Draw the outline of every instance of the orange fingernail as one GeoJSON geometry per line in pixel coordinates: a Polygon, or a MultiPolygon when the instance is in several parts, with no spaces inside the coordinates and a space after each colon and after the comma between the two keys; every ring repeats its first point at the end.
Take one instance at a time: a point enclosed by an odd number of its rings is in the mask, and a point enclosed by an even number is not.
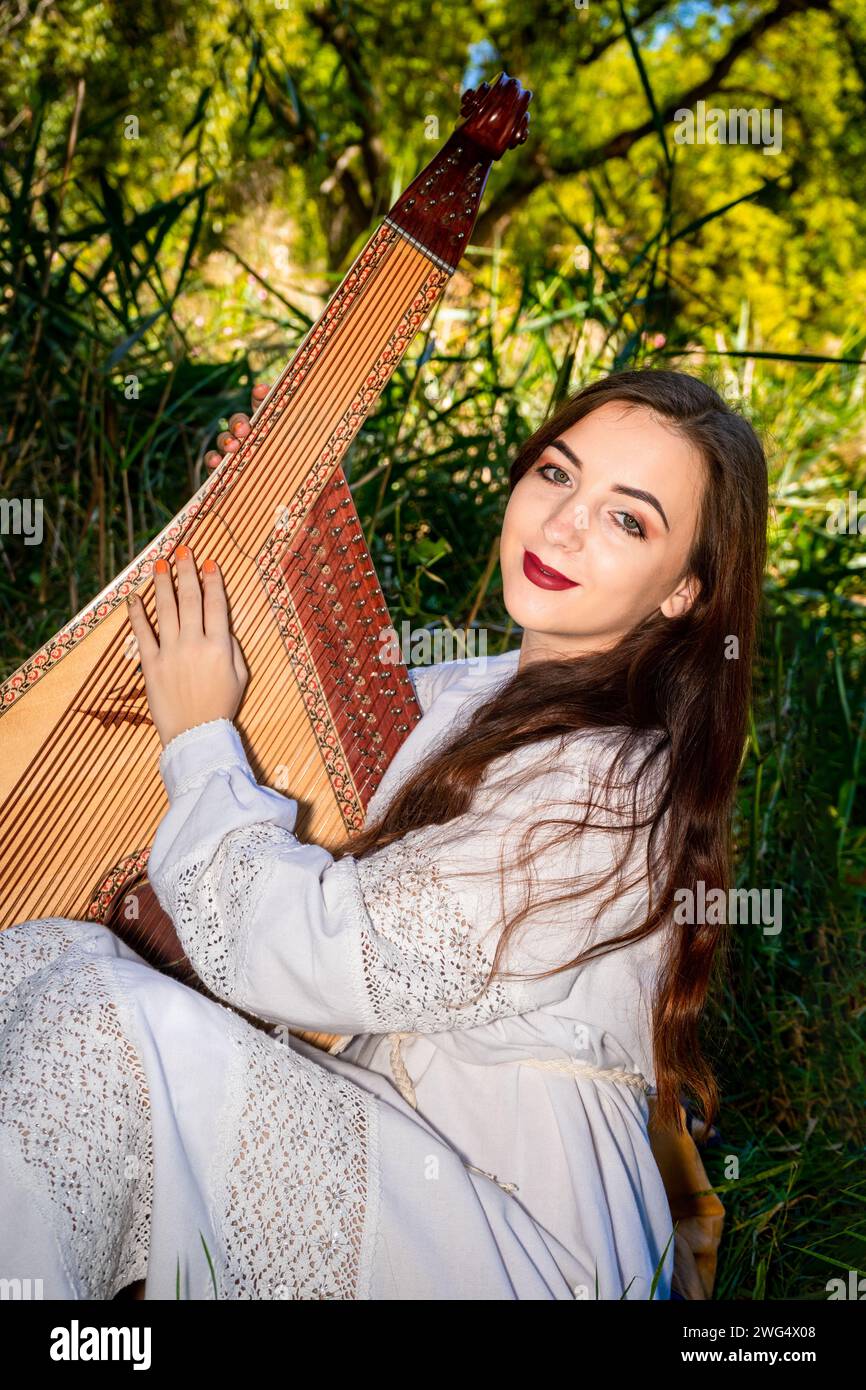
{"type": "Polygon", "coordinates": [[[177,546],[176,553],[177,558],[181,559],[185,559],[189,557],[191,553],[189,547],[184,544],[177,546]]]}
{"type": "Polygon", "coordinates": [[[167,561],[161,558],[156,560],[154,567],[155,571],[159,573],[167,573],[169,568],[167,561]]]}
{"type": "Polygon", "coordinates": [[[208,557],[203,564],[203,570],[208,573],[214,573],[217,568],[215,561],[208,557]]]}

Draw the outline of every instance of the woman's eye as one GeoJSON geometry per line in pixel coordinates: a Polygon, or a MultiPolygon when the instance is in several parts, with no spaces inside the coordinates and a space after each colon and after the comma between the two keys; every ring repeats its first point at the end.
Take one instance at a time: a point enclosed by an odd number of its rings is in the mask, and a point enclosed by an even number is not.
{"type": "MultiPolygon", "coordinates": [[[[629,536],[642,540],[646,540],[646,533],[640,521],[632,514],[625,511],[618,511],[610,513],[615,517],[624,517],[627,524],[617,520],[616,525],[629,536]]],[[[560,479],[566,483],[571,483],[571,478],[568,472],[557,464],[549,463],[539,466],[536,471],[556,486],[562,483],[549,476],[551,472],[560,475],[560,479]]]]}
{"type": "Polygon", "coordinates": [[[634,527],[622,523],[618,521],[616,523],[620,528],[630,536],[636,537],[642,540],[646,540],[646,535],[639,521],[630,513],[622,511],[612,513],[615,517],[620,516],[624,517],[630,522],[634,522],[634,527]]]}
{"type": "Polygon", "coordinates": [[[553,482],[554,480],[548,477],[548,472],[551,470],[560,474],[562,479],[566,482],[570,482],[570,478],[568,473],[558,465],[550,463],[540,466],[537,471],[545,477],[549,481],[553,482]]]}

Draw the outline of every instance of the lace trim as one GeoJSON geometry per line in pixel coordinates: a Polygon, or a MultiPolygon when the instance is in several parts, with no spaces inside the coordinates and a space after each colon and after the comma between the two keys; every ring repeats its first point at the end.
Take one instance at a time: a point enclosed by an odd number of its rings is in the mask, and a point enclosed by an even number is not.
{"type": "Polygon", "coordinates": [[[64,1264],[83,1298],[105,1300],[133,1281],[146,1277],[153,1196],[153,1155],[150,1105],[144,1066],[125,1029],[105,969],[111,962],[87,954],[87,947],[56,922],[38,920],[0,932],[0,1049],[4,1062],[0,1079],[0,1127],[14,1164],[55,1231],[64,1264]]]}
{"type": "MultiPolygon", "coordinates": [[[[4,1063],[0,1087],[0,1113],[6,1150],[56,1232],[64,1265],[82,1297],[103,1300],[146,1274],[153,1195],[153,1154],[146,1072],[121,1023],[124,994],[107,958],[87,955],[87,944],[52,922],[32,922],[0,935],[0,1034],[4,1063]]],[[[221,1004],[233,1051],[207,1192],[217,1247],[212,1251],[217,1299],[368,1299],[380,1202],[378,1157],[379,1127],[375,1098],[345,1078],[306,1058],[285,1041],[263,1034],[221,1004]]]]}
{"type": "Polygon", "coordinates": [[[197,741],[192,735],[200,735],[200,731],[213,728],[218,725],[234,727],[233,721],[225,718],[216,718],[190,727],[176,735],[162,748],[159,761],[160,768],[164,767],[174,753],[191,742],[197,741]]]}
{"type": "Polygon", "coordinates": [[[228,1032],[237,1051],[211,1183],[214,1226],[225,1243],[217,1297],[234,1299],[353,1300],[369,1298],[372,1249],[379,1208],[376,1100],[357,1086],[293,1049],[290,1042],[263,1035],[226,1010],[228,1032]]]}
{"type": "Polygon", "coordinates": [[[377,1026],[384,1033],[396,1028],[424,1032],[471,1028],[496,1018],[520,1013],[526,996],[522,983],[495,979],[474,1003],[493,962],[477,939],[456,895],[443,880],[438,861],[412,833],[366,859],[356,861],[358,882],[365,910],[360,913],[362,973],[377,1026]]]}
{"type": "Polygon", "coordinates": [[[274,861],[260,851],[270,846],[285,847],[288,832],[272,823],[264,822],[229,833],[218,843],[209,861],[197,852],[166,872],[160,883],[160,902],[172,918],[179,938],[201,980],[216,996],[231,1001],[237,996],[239,963],[242,952],[247,922],[253,917],[274,861]]]}

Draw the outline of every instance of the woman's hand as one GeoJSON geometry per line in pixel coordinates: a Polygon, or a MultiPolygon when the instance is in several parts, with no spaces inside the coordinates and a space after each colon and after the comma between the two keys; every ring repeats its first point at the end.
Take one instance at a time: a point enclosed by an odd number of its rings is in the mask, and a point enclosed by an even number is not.
{"type": "Polygon", "coordinates": [[[181,544],[175,551],[178,593],[177,601],[168,563],[162,558],[154,562],[154,583],[159,640],[155,636],[139,596],[133,594],[127,602],[131,626],[137,641],[150,711],[164,748],[175,736],[193,726],[220,718],[232,719],[239,708],[249,676],[239,644],[230,630],[226,596],[221,572],[213,559],[205,559],[201,585],[191,549],[181,544]]]}
{"type": "MultiPolygon", "coordinates": [[[[209,451],[205,454],[204,461],[207,467],[212,470],[218,466],[226,455],[236,452],[240,447],[241,441],[249,434],[251,427],[249,417],[238,411],[229,418],[229,430],[221,432],[217,437],[217,449],[209,451]]],[[[272,387],[263,383],[252,387],[252,411],[256,410],[272,387]]]]}
{"type": "MultiPolygon", "coordinates": [[[[156,561],[154,575],[159,641],[155,637],[140,600],[134,595],[129,601],[129,618],[137,642],[150,710],[163,745],[185,729],[216,718],[233,718],[239,707],[249,677],[238,642],[229,629],[227,603],[221,574],[215,562],[206,560],[203,567],[203,596],[191,552],[183,545],[174,552],[177,567],[179,604],[176,600],[168,566],[165,560],[156,561]]],[[[217,449],[207,452],[204,462],[211,471],[229,454],[236,452],[251,428],[249,417],[238,411],[229,418],[229,429],[217,436],[217,449]]],[[[272,386],[264,382],[252,388],[252,409],[254,413],[272,386]]]]}

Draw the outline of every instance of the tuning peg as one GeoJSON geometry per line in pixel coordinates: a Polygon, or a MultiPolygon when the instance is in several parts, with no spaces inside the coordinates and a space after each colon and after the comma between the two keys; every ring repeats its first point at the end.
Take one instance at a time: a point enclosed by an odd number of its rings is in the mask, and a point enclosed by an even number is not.
{"type": "Polygon", "coordinates": [[[476,110],[484,97],[490,90],[490,84],[485,81],[481,83],[480,87],[476,89],[468,89],[462,94],[460,111],[462,116],[469,116],[476,110]]]}

